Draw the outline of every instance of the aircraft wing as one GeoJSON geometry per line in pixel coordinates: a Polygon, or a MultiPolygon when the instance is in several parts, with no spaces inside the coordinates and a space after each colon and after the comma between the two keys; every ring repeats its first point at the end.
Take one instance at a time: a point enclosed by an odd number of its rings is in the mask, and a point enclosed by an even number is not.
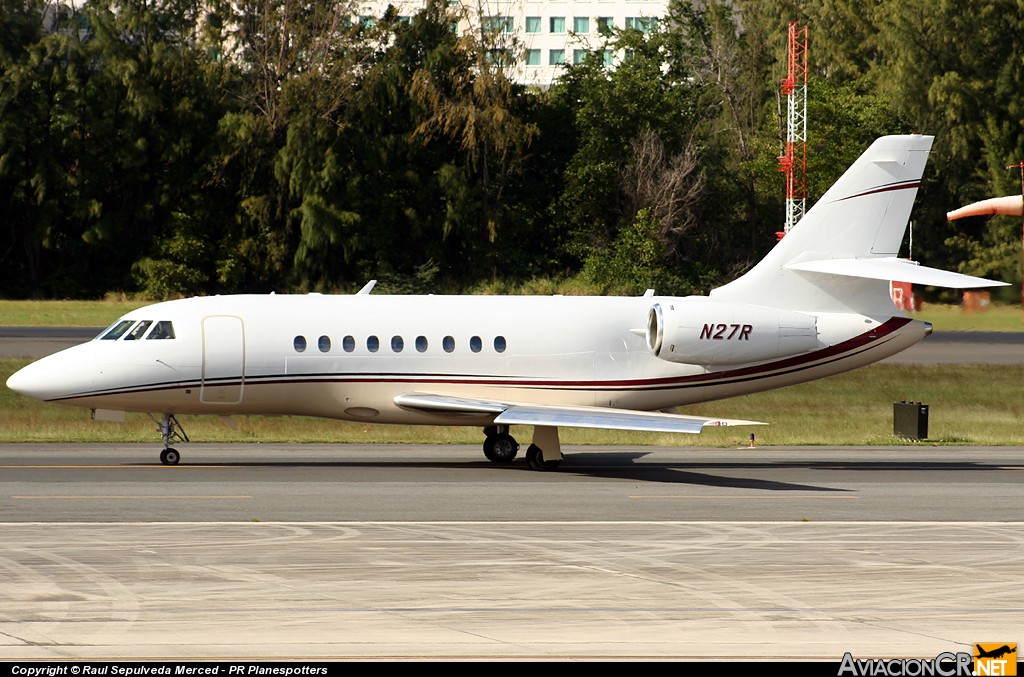
{"type": "Polygon", "coordinates": [[[539,426],[591,428],[697,434],[706,426],[766,425],[761,422],[630,410],[611,408],[506,403],[487,400],[421,393],[410,393],[397,396],[394,400],[397,405],[407,409],[448,414],[495,414],[494,423],[502,425],[522,424],[539,426]]]}
{"type": "Polygon", "coordinates": [[[923,285],[953,288],[971,288],[991,286],[1008,286],[1006,283],[923,266],[907,260],[890,257],[865,259],[829,259],[786,264],[785,269],[825,274],[904,282],[923,285]]]}

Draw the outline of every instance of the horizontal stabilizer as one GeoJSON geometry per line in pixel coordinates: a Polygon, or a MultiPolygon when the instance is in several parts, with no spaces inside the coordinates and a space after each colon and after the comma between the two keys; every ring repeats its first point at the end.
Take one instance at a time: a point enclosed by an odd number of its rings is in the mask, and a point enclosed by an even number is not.
{"type": "Polygon", "coordinates": [[[959,289],[996,286],[1008,286],[1006,283],[923,266],[907,260],[893,257],[881,257],[865,259],[827,259],[787,264],[784,268],[790,270],[851,277],[911,283],[915,284],[959,289]]]}
{"type": "Polygon", "coordinates": [[[561,427],[572,427],[678,433],[700,433],[704,426],[766,425],[762,422],[650,412],[598,407],[581,407],[504,403],[479,399],[417,393],[398,395],[394,401],[403,408],[447,414],[497,414],[493,423],[505,425],[527,425],[561,427]]]}

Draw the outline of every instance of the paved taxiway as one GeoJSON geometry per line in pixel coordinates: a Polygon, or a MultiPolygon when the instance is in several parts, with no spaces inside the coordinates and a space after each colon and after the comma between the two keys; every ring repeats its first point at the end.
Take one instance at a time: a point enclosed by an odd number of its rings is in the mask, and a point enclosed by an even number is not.
{"type": "Polygon", "coordinates": [[[824,521],[828,520],[1013,521],[1024,519],[1024,452],[1019,448],[879,447],[852,448],[778,447],[703,450],[681,447],[570,448],[561,469],[553,474],[530,471],[523,462],[501,467],[487,462],[477,446],[383,445],[179,445],[184,460],[179,467],[162,466],[157,459],[158,445],[106,445],[0,444],[0,522],[182,521],[521,520],[685,520],[824,521]]]}
{"type": "Polygon", "coordinates": [[[837,661],[848,650],[858,657],[921,656],[968,649],[972,642],[1024,638],[1024,592],[1019,584],[1024,551],[1024,452],[1020,449],[883,448],[714,450],[629,448],[570,454],[557,474],[494,466],[469,447],[188,445],[181,467],[160,467],[153,448],[6,444],[0,449],[0,658],[129,657],[304,658],[584,658],[806,657],[837,661]]]}
{"type": "MultiPolygon", "coordinates": [[[[629,448],[572,450],[557,474],[483,462],[478,447],[263,445],[184,445],[182,466],[161,467],[155,445],[0,445],[0,659],[124,658],[440,658],[577,659],[742,657],[840,659],[847,650],[857,657],[922,656],[970,649],[971,642],[1024,640],[1024,590],[1019,586],[1024,549],[1024,449],[943,447],[750,449],[629,448]]],[[[1024,334],[936,334],[888,363],[1023,363],[1024,334]]],[[[40,356],[92,336],[0,330],[0,356],[40,356]]]]}

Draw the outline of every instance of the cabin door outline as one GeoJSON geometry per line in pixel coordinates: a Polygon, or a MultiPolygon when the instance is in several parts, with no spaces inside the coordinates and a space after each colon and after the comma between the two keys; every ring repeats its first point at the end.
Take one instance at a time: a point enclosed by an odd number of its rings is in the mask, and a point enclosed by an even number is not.
{"type": "Polygon", "coordinates": [[[245,375],[245,327],[241,317],[228,315],[216,315],[202,318],[202,337],[203,345],[200,401],[204,403],[231,405],[240,403],[243,398],[245,375]]]}

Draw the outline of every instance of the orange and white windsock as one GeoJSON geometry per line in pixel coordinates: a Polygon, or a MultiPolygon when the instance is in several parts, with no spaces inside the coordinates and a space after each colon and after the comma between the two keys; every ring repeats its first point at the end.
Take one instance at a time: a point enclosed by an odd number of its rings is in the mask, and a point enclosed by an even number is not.
{"type": "Polygon", "coordinates": [[[1020,195],[992,198],[976,202],[947,213],[947,219],[952,220],[972,216],[999,214],[1020,216],[1024,214],[1024,198],[1020,195]]]}

